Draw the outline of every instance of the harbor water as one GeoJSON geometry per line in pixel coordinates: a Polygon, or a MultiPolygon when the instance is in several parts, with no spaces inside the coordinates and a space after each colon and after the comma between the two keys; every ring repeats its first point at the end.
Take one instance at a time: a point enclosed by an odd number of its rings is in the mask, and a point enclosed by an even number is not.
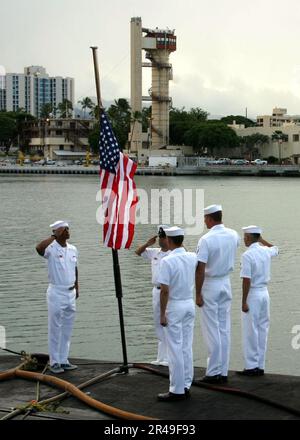
{"type": "MultiPolygon", "coordinates": [[[[5,328],[8,348],[15,350],[38,351],[47,351],[47,319],[46,296],[47,280],[46,261],[35,252],[35,244],[50,235],[49,224],[61,218],[70,221],[71,233],[70,242],[78,246],[79,258],[80,297],[77,303],[77,312],[71,348],[71,356],[85,358],[118,361],[122,359],[117,303],[114,290],[111,250],[103,247],[100,227],[96,220],[96,211],[99,204],[95,199],[99,186],[98,175],[5,175],[0,175],[0,326],[5,328]]],[[[224,206],[224,224],[241,232],[241,227],[250,224],[259,224],[264,230],[264,237],[280,247],[280,256],[273,261],[271,282],[269,286],[271,301],[271,321],[266,369],[270,372],[299,375],[300,357],[297,335],[300,331],[300,240],[299,236],[300,198],[300,182],[293,178],[186,176],[136,176],[137,186],[149,192],[151,188],[203,189],[205,204],[220,203],[224,206]]],[[[150,361],[155,359],[157,345],[152,322],[152,307],[150,266],[134,254],[134,249],[155,234],[155,225],[144,225],[138,224],[132,249],[119,251],[123,288],[123,299],[128,355],[129,361],[150,361]]],[[[243,369],[241,338],[241,281],[239,277],[239,258],[244,249],[243,242],[238,252],[236,268],[232,276],[233,299],[232,306],[232,326],[231,369],[243,369]]],[[[206,366],[206,352],[200,329],[200,316],[197,310],[194,338],[194,350],[195,366],[206,366]]],[[[199,236],[188,235],[185,240],[185,246],[193,252],[196,248],[199,236]]]]}

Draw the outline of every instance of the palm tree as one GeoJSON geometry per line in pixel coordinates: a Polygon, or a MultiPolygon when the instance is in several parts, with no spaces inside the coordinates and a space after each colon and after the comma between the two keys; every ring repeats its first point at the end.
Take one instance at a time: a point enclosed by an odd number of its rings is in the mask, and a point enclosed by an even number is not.
{"type": "Polygon", "coordinates": [[[67,99],[65,99],[60,103],[59,103],[57,108],[60,113],[60,117],[63,118],[67,118],[72,116],[73,109],[73,105],[72,102],[67,99]]]}
{"type": "Polygon", "coordinates": [[[259,145],[261,145],[269,142],[269,136],[258,133],[255,133],[250,135],[239,138],[239,142],[247,148],[247,151],[246,151],[249,155],[249,159],[252,160],[254,159],[253,154],[257,154],[259,145]]]}
{"type": "Polygon", "coordinates": [[[52,103],[45,103],[42,107],[40,113],[40,118],[45,119],[49,118],[54,112],[54,107],[52,103]]]}
{"type": "Polygon", "coordinates": [[[131,111],[130,106],[127,100],[123,98],[118,99],[114,101],[116,102],[110,106],[107,112],[109,117],[111,121],[112,127],[117,138],[121,149],[125,148],[128,141],[128,134],[130,130],[131,111]]]}
{"type": "MultiPolygon", "coordinates": [[[[81,105],[84,112],[84,120],[86,115],[86,110],[87,108],[91,110],[96,106],[94,104],[90,97],[86,97],[79,101],[77,102],[81,105]]],[[[91,115],[91,112],[90,113],[91,115]]]]}
{"type": "Polygon", "coordinates": [[[99,120],[100,118],[100,107],[98,105],[94,105],[94,106],[90,112],[89,114],[95,118],[95,119],[99,120]]]}
{"type": "Polygon", "coordinates": [[[288,140],[288,135],[283,133],[283,132],[279,130],[275,130],[275,132],[271,135],[272,141],[277,141],[278,143],[279,160],[279,164],[281,164],[281,148],[282,142],[287,142],[288,140]]]}
{"type": "Polygon", "coordinates": [[[120,98],[117,100],[115,100],[115,104],[114,104],[110,107],[115,107],[120,114],[128,114],[128,113],[130,110],[130,106],[128,100],[124,98],[120,98]]]}

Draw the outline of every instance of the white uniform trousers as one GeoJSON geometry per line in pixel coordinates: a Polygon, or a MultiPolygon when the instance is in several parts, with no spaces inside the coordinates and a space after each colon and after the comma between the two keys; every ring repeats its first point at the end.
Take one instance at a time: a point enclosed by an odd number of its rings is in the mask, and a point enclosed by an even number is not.
{"type": "Polygon", "coordinates": [[[250,369],[256,368],[265,369],[265,360],[270,318],[270,301],[268,291],[266,287],[261,288],[251,288],[247,298],[247,302],[249,309],[248,313],[242,312],[243,345],[245,368],[250,369]]]}
{"type": "Polygon", "coordinates": [[[193,378],[193,352],[192,348],[193,340],[193,334],[195,315],[195,306],[193,298],[188,300],[169,300],[166,311],[167,325],[165,328],[168,348],[169,366],[169,378],[170,382],[169,391],[173,393],[180,394],[184,394],[184,388],[190,388],[193,378]]]}
{"type": "Polygon", "coordinates": [[[230,347],[230,328],[231,326],[230,315],[232,295],[229,275],[225,277],[213,278],[205,277],[202,289],[202,293],[204,304],[200,309],[201,317],[201,324],[203,336],[208,350],[208,354],[206,375],[211,376],[218,375],[227,376],[229,367],[230,347]]]}
{"type": "Polygon", "coordinates": [[[72,332],[76,309],[76,293],[75,289],[69,290],[68,287],[56,286],[50,284],[47,290],[48,318],[48,345],[49,349],[50,365],[57,363],[60,364],[64,364],[68,362],[68,358],[70,347],[71,336],[72,332]]]}
{"type": "Polygon", "coordinates": [[[160,289],[157,289],[157,287],[153,287],[152,296],[153,314],[154,320],[155,330],[158,340],[158,347],[157,362],[168,362],[167,344],[166,340],[165,327],[161,326],[160,321],[160,289]]]}

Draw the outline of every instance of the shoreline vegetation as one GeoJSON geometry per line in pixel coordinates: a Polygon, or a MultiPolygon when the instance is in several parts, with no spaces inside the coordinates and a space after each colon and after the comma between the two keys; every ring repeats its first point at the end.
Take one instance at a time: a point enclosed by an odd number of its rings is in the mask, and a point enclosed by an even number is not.
{"type": "MultiPolygon", "coordinates": [[[[234,123],[242,124],[246,127],[256,127],[256,121],[240,115],[230,115],[215,119],[209,118],[209,113],[200,107],[196,107],[189,109],[171,107],[169,114],[169,145],[184,146],[192,146],[196,155],[217,156],[226,156],[226,150],[231,151],[238,149],[243,151],[243,156],[253,159],[258,155],[258,145],[270,142],[272,139],[259,133],[241,137],[229,126],[234,123]]],[[[133,127],[139,122],[142,126],[143,132],[151,133],[151,106],[144,107],[141,112],[133,112],[127,99],[119,98],[106,109],[119,144],[122,149],[130,151],[130,142],[133,127]]],[[[30,141],[26,134],[26,121],[37,119],[21,109],[15,112],[0,112],[0,144],[7,155],[14,146],[25,154],[30,154],[30,141]]],[[[89,134],[89,147],[92,154],[98,154],[99,136],[99,108],[88,97],[79,102],[84,113],[84,118],[88,117],[94,121],[94,125],[89,134]]],[[[61,118],[72,118],[73,104],[69,102],[59,107],[57,115],[61,118]],[[66,106],[68,113],[62,111],[66,106]]],[[[46,120],[51,116],[53,109],[46,103],[41,110],[40,120],[46,120]]],[[[44,153],[41,148],[37,153],[42,157],[44,153]]],[[[272,157],[272,163],[276,163],[277,159],[272,157]]],[[[271,158],[264,158],[270,163],[271,158]]]]}

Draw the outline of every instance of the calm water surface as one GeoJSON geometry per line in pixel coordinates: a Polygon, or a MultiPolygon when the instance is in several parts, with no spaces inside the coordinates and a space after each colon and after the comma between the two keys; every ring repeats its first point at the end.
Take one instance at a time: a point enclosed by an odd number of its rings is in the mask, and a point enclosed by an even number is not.
{"type": "MultiPolygon", "coordinates": [[[[31,352],[47,350],[47,314],[45,293],[47,286],[46,262],[35,252],[35,243],[50,235],[48,225],[58,219],[68,219],[71,225],[71,242],[78,247],[80,254],[80,296],[70,355],[78,357],[121,361],[122,355],[110,249],[101,246],[101,232],[96,220],[98,176],[38,175],[0,175],[0,325],[6,327],[7,347],[17,350],[23,349],[31,352]]],[[[272,278],[269,288],[271,299],[271,322],[267,363],[267,369],[271,372],[299,375],[299,364],[300,351],[291,347],[293,325],[300,325],[300,205],[300,180],[291,178],[203,177],[152,177],[138,176],[135,183],[148,191],[152,188],[201,188],[205,190],[205,204],[222,203],[224,211],[224,221],[226,225],[240,231],[241,225],[258,224],[264,228],[266,238],[280,247],[280,256],[273,261],[272,278]]],[[[123,301],[129,361],[152,361],[156,354],[156,343],[152,321],[150,266],[134,254],[134,248],[156,233],[152,225],[137,225],[132,250],[119,252],[124,295],[123,301]]],[[[238,254],[236,270],[232,277],[233,296],[232,313],[232,348],[230,369],[243,368],[240,315],[241,291],[239,275],[239,257],[245,247],[241,246],[238,254]]],[[[194,343],[195,364],[202,367],[206,361],[206,354],[200,330],[199,317],[197,312],[194,343]]],[[[185,243],[189,250],[195,250],[199,236],[187,236],[185,243]]]]}

